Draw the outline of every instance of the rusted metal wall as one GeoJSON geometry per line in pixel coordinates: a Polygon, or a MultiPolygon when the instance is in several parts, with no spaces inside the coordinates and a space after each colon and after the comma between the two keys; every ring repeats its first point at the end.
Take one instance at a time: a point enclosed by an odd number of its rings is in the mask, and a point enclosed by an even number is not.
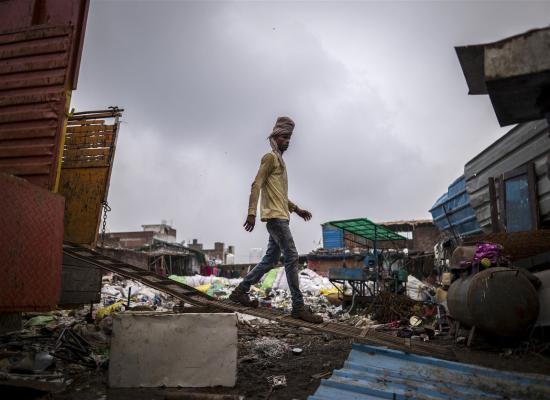
{"type": "Polygon", "coordinates": [[[119,127],[119,119],[124,111],[115,107],[109,110],[75,113],[69,119],[66,131],[59,191],[66,198],[65,209],[65,240],[94,247],[97,239],[99,225],[101,217],[102,203],[107,201],[108,189],[116,145],[116,140],[119,127]]]}
{"type": "Polygon", "coordinates": [[[50,193],[57,190],[64,134],[71,93],[76,87],[89,0],[1,0],[0,5],[0,178],[0,227],[0,271],[2,278],[0,285],[0,312],[54,309],[59,300],[61,279],[64,201],[62,196],[50,193]]]}
{"type": "Polygon", "coordinates": [[[59,299],[61,276],[61,268],[63,237],[63,217],[64,201],[63,197],[31,184],[23,179],[0,173],[0,231],[0,312],[25,311],[44,311],[54,309],[59,299]]]}
{"type": "Polygon", "coordinates": [[[76,88],[76,84],[88,7],[88,0],[9,0],[0,2],[0,171],[22,177],[39,186],[53,191],[57,190],[63,138],[71,91],[76,88]]]}

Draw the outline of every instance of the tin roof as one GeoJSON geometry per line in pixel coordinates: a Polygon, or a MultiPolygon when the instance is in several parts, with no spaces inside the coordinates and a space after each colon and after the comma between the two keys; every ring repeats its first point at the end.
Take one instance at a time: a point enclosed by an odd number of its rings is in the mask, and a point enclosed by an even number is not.
{"type": "Polygon", "coordinates": [[[385,241],[406,240],[406,238],[394,232],[393,231],[375,223],[366,218],[357,218],[355,219],[332,221],[328,223],[328,224],[369,240],[385,241]]]}
{"type": "Polygon", "coordinates": [[[508,372],[410,354],[385,348],[360,344],[354,344],[350,354],[342,369],[334,371],[330,379],[323,380],[314,395],[310,396],[308,400],[349,399],[365,400],[370,399],[469,399],[480,398],[491,399],[514,398],[526,398],[537,399],[550,398],[550,377],[536,374],[524,374],[508,372]]]}

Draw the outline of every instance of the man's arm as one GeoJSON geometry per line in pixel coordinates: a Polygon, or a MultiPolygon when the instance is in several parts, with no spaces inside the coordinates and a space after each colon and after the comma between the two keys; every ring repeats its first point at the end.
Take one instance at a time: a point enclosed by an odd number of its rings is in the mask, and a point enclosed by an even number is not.
{"type": "Polygon", "coordinates": [[[251,187],[251,191],[249,199],[249,204],[247,218],[244,224],[245,230],[250,232],[254,229],[257,207],[259,197],[261,189],[265,181],[271,172],[273,168],[274,162],[274,156],[271,152],[262,157],[259,169],[255,179],[251,187]]]}
{"type": "Polygon", "coordinates": [[[306,221],[308,221],[312,218],[312,214],[309,211],[301,209],[294,203],[292,201],[288,200],[288,208],[290,213],[294,212],[306,221]]]}

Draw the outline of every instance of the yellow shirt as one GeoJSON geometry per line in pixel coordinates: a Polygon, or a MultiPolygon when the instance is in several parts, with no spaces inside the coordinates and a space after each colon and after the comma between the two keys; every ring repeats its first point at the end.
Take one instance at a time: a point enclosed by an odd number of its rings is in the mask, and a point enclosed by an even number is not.
{"type": "Polygon", "coordinates": [[[273,151],[263,156],[261,162],[257,175],[252,185],[249,203],[248,215],[256,215],[258,199],[261,191],[261,220],[264,221],[275,218],[289,220],[289,214],[296,209],[296,205],[291,202],[288,198],[288,181],[286,168],[273,151]]]}

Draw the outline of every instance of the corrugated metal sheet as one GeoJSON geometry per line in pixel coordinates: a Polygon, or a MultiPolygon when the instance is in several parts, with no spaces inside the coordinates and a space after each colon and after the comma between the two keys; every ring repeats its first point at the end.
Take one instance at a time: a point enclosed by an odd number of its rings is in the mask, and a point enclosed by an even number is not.
{"type": "Polygon", "coordinates": [[[71,91],[75,87],[88,5],[87,0],[32,1],[0,1],[0,108],[0,171],[22,177],[43,188],[56,190],[63,137],[71,91]]]}
{"type": "Polygon", "coordinates": [[[440,231],[451,231],[451,225],[455,233],[461,236],[465,236],[482,233],[482,232],[473,209],[470,205],[470,200],[466,188],[465,176],[461,176],[454,181],[448,188],[448,192],[442,195],[436,202],[429,211],[432,215],[433,221],[440,231]]]}
{"type": "Polygon", "coordinates": [[[0,173],[0,227],[0,312],[23,311],[44,311],[54,309],[59,299],[63,237],[63,220],[64,200],[62,196],[50,192],[17,177],[0,173]]]}
{"type": "Polygon", "coordinates": [[[102,202],[107,200],[109,182],[115,150],[120,117],[123,110],[114,108],[110,110],[95,111],[76,113],[70,117],[67,128],[64,149],[60,182],[59,192],[66,197],[65,210],[65,240],[81,244],[85,244],[95,247],[101,215],[102,202]]]}
{"type": "Polygon", "coordinates": [[[518,125],[494,143],[465,165],[465,174],[467,191],[470,198],[470,204],[474,209],[482,230],[486,233],[492,232],[488,179],[518,168],[530,162],[534,162],[537,182],[537,194],[541,221],[550,221],[550,180],[547,174],[547,166],[550,149],[550,138],[548,134],[548,127],[545,120],[539,120],[518,125]]]}
{"type": "Polygon", "coordinates": [[[68,79],[71,83],[70,89],[74,90],[76,87],[83,44],[87,17],[89,6],[89,0],[2,0],[0,3],[0,33],[18,32],[41,26],[70,26],[73,30],[73,35],[71,65],[69,69],[68,79]]]}
{"type": "Polygon", "coordinates": [[[334,371],[330,379],[322,381],[316,393],[307,399],[312,400],[355,399],[477,399],[550,399],[550,377],[541,375],[506,372],[465,364],[447,361],[429,357],[418,356],[384,348],[359,344],[354,344],[350,354],[342,369],[334,371]]]}
{"type": "Polygon", "coordinates": [[[322,226],[323,244],[323,248],[327,249],[342,248],[344,247],[344,235],[342,230],[338,228],[333,227],[327,224],[323,224],[322,226]]]}

